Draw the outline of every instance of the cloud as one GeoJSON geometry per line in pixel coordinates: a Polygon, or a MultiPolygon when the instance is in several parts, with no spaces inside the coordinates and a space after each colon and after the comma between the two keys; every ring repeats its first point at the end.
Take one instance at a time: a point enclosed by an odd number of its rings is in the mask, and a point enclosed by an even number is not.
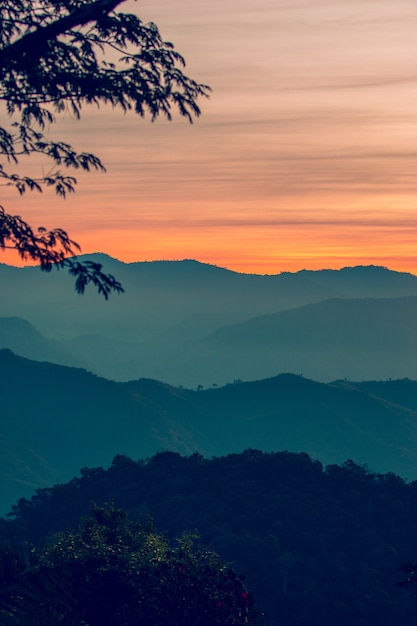
{"type": "Polygon", "coordinates": [[[186,73],[214,87],[211,99],[201,102],[203,115],[192,127],[177,116],[172,123],[142,119],[105,108],[86,107],[80,122],[65,114],[49,136],[69,141],[78,148],[99,154],[109,171],[106,175],[80,173],[77,194],[63,203],[50,194],[20,198],[4,189],[2,202],[11,212],[33,215],[33,223],[58,224],[82,236],[85,248],[89,240],[102,250],[118,241],[118,255],[123,257],[123,245],[129,245],[129,255],[147,253],[164,258],[173,251],[190,255],[216,255],[217,242],[224,258],[239,259],[274,259],[274,236],[294,257],[297,246],[311,251],[326,258],[329,247],[336,258],[338,242],[345,258],[349,238],[349,254],[369,254],[365,239],[375,242],[377,232],[392,257],[401,257],[401,247],[411,257],[409,240],[416,236],[416,181],[415,176],[416,116],[413,95],[415,80],[413,61],[417,48],[414,26],[417,6],[412,0],[356,0],[346,3],[323,0],[213,0],[209,3],[145,0],[121,6],[159,24],[163,38],[171,40],[187,60],[186,73]]]}

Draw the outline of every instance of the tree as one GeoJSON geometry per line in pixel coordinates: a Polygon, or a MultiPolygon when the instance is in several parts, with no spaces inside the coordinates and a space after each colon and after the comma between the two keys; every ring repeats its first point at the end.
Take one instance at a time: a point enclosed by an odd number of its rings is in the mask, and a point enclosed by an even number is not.
{"type": "Polygon", "coordinates": [[[36,565],[26,568],[19,577],[20,588],[15,583],[5,585],[1,602],[3,607],[2,624],[25,624],[26,615],[44,624],[53,616],[56,624],[86,623],[90,626],[109,624],[117,626],[132,626],[138,624],[151,624],[155,626],[220,626],[246,624],[260,624],[260,617],[254,606],[253,599],[240,578],[211,551],[196,545],[196,537],[186,534],[178,540],[176,546],[171,547],[165,537],[157,532],[151,522],[131,523],[123,511],[110,507],[93,509],[91,516],[84,521],[78,531],[61,534],[41,555],[36,565]]]}
{"type": "MultiPolygon", "coordinates": [[[[64,197],[75,190],[76,178],[62,172],[61,167],[88,171],[92,169],[106,171],[98,156],[84,152],[78,152],[68,143],[50,140],[45,135],[46,128],[55,123],[59,114],[69,109],[79,119],[84,104],[109,104],[124,111],[132,109],[141,117],[148,113],[153,121],[161,114],[171,120],[173,108],[190,121],[201,113],[197,103],[198,96],[208,96],[209,88],[187,77],[180,68],[185,65],[183,58],[170,43],[163,41],[156,25],[152,23],[144,24],[136,15],[120,13],[114,10],[126,0],[5,0],[0,7],[0,96],[10,123],[0,127],[0,151],[6,163],[0,165],[0,178],[3,185],[13,185],[22,196],[27,191],[42,191],[46,186],[54,189],[58,196],[64,197]],[[45,175],[35,178],[11,170],[11,166],[19,166],[23,158],[35,154],[51,160],[53,168],[45,175]]],[[[106,299],[111,291],[122,292],[122,286],[111,276],[103,274],[100,264],[76,261],[76,254],[81,249],[63,229],[32,228],[22,217],[9,214],[0,206],[0,249],[14,248],[21,258],[37,261],[43,270],[64,267],[76,278],[75,289],[82,294],[90,281],[106,299]]]]}

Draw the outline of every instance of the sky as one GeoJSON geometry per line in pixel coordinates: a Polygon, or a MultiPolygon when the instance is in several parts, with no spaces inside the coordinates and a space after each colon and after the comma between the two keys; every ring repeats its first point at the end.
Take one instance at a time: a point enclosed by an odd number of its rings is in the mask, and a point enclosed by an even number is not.
{"type": "MultiPolygon", "coordinates": [[[[107,167],[107,173],[79,174],[76,194],[63,200],[48,192],[20,197],[11,190],[3,190],[1,203],[9,213],[19,214],[35,226],[64,227],[86,252],[103,251],[125,262],[191,258],[241,272],[271,274],[280,272],[374,264],[417,274],[417,187],[416,183],[417,111],[417,3],[413,0],[214,0],[209,3],[192,0],[129,0],[118,9],[137,13],[143,20],[156,22],[164,39],[172,42],[187,61],[186,74],[212,88],[210,99],[201,99],[202,116],[191,125],[178,115],[170,123],[161,119],[155,122],[118,111],[86,109],[79,122],[66,113],[50,130],[50,136],[71,142],[78,149],[96,153],[107,167]]],[[[3,254],[0,261],[17,264],[17,258],[3,254]]]]}

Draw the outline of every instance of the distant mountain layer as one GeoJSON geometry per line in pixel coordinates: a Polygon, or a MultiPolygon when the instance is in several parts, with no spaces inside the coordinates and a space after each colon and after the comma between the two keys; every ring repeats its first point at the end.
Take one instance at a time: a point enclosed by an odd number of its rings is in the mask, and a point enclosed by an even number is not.
{"type": "Polygon", "coordinates": [[[233,377],[248,379],[255,370],[257,375],[268,376],[274,372],[287,370],[320,380],[330,380],[334,377],[347,378],[388,378],[394,376],[417,378],[417,296],[402,298],[380,299],[334,299],[274,314],[257,317],[243,323],[218,329],[195,348],[195,360],[190,364],[193,371],[200,371],[199,354],[206,356],[202,376],[214,369],[214,363],[218,363],[225,379],[233,377]]]}
{"type": "Polygon", "coordinates": [[[19,317],[0,317],[0,348],[6,348],[11,350],[17,354],[38,361],[48,361],[61,364],[66,364],[77,365],[75,356],[66,353],[65,349],[56,342],[45,337],[30,323],[26,320],[19,317]]]}
{"type": "Polygon", "coordinates": [[[417,377],[416,341],[417,323],[417,277],[375,266],[347,268],[341,270],[305,271],[268,276],[242,274],[190,260],[124,264],[103,255],[88,256],[101,263],[123,283],[126,293],[105,302],[92,291],[81,297],[74,293],[70,278],[62,271],[47,275],[34,268],[16,268],[0,265],[0,283],[3,295],[0,305],[0,347],[8,348],[25,357],[89,369],[99,375],[116,380],[129,380],[143,377],[160,379],[172,384],[188,386],[223,384],[240,378],[248,380],[267,377],[288,371],[326,382],[336,378],[358,379],[417,377]]]}
{"type": "Polygon", "coordinates": [[[2,417],[0,429],[0,467],[2,478],[0,490],[0,512],[4,513],[18,497],[31,495],[36,488],[68,480],[84,466],[107,466],[115,455],[124,454],[133,458],[148,457],[161,450],[170,450],[186,454],[197,452],[207,455],[218,455],[255,448],[267,451],[305,451],[325,464],[342,462],[349,458],[358,463],[368,463],[372,470],[380,472],[392,471],[412,480],[417,479],[417,383],[411,380],[357,383],[345,381],[323,384],[298,376],[283,374],[269,379],[198,391],[175,387],[148,379],[119,383],[100,378],[84,370],[31,361],[17,356],[8,350],[0,350],[0,396],[2,400],[2,417]]]}

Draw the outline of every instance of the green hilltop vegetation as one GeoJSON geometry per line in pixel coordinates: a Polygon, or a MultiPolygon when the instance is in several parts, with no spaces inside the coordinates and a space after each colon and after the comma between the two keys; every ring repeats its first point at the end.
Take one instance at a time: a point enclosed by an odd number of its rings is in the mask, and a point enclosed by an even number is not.
{"type": "Polygon", "coordinates": [[[393,626],[416,623],[417,603],[413,595],[398,586],[406,577],[400,566],[416,558],[417,482],[408,484],[394,474],[376,474],[351,461],[325,467],[304,453],[277,452],[267,453],[250,449],[241,453],[207,459],[198,454],[185,456],[172,452],[161,452],[146,460],[135,461],[120,455],[114,458],[110,468],[83,468],[80,477],[48,489],[42,489],[30,500],[21,499],[14,507],[10,518],[0,522],[0,537],[6,544],[11,536],[16,544],[29,537],[34,544],[54,542],[54,532],[65,531],[71,537],[81,517],[89,513],[92,500],[100,507],[109,502],[127,512],[131,520],[147,520],[152,516],[157,527],[169,540],[185,531],[198,532],[204,545],[215,552],[245,580],[269,626],[393,626]]]}
{"type": "Polygon", "coordinates": [[[125,511],[107,505],[92,508],[90,515],[82,520],[77,529],[58,534],[41,546],[32,544],[11,542],[0,545],[0,623],[4,626],[30,626],[34,624],[60,626],[101,626],[106,623],[115,626],[134,626],[138,624],[151,624],[155,626],[225,626],[255,626],[264,624],[261,613],[254,604],[253,595],[247,590],[242,577],[220,559],[217,554],[201,545],[196,534],[184,533],[173,542],[157,531],[151,520],[131,521],[125,511]]]}

